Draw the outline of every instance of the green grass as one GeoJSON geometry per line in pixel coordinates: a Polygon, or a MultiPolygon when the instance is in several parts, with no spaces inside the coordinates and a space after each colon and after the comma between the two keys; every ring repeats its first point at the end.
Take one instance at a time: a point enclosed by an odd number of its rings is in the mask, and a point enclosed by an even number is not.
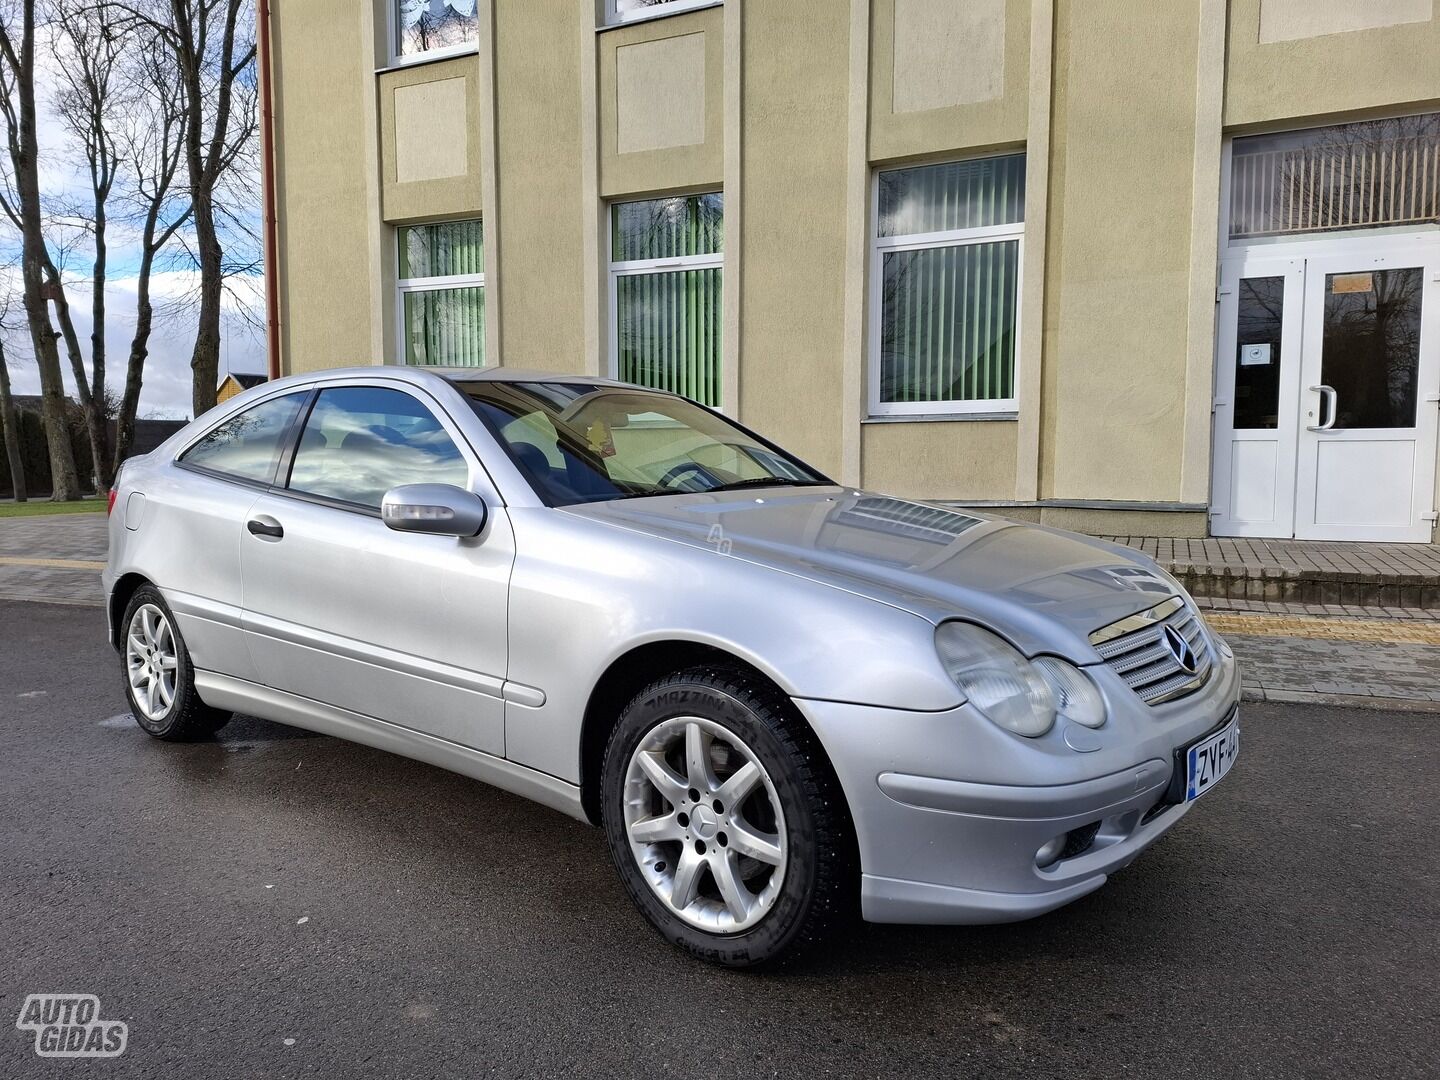
{"type": "Polygon", "coordinates": [[[91,498],[70,502],[53,502],[44,497],[23,503],[17,503],[8,500],[0,503],[0,519],[20,517],[84,513],[100,513],[106,511],[105,502],[99,499],[91,498]]]}

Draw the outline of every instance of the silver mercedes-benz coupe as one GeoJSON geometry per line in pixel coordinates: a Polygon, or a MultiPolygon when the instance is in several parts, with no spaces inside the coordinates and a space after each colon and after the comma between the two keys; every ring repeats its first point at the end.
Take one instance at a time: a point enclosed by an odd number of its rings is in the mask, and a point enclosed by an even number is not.
{"type": "Polygon", "coordinates": [[[111,636],[139,726],[162,740],[205,738],[237,711],[383,748],[481,779],[602,827],[622,883],[642,912],[671,941],[696,956],[734,967],[764,964],[819,941],[856,912],[877,922],[987,923],[1039,916],[1096,889],[1175,823],[1230,770],[1239,748],[1237,663],[1177,582],[1139,553],[1092,538],[842,487],[769,441],[682,397],[602,379],[499,370],[461,372],[373,367],[287,377],[240,394],[124,468],[112,497],[105,587],[111,636]]]}

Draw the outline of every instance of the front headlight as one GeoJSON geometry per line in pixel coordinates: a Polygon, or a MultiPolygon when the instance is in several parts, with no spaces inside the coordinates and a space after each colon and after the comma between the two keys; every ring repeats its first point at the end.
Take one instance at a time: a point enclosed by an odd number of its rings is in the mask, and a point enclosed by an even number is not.
{"type": "Polygon", "coordinates": [[[1057,712],[1072,722],[1091,728],[1099,728],[1105,723],[1106,715],[1103,699],[1097,687],[1083,671],[1063,660],[1043,655],[1032,661],[1050,685],[1055,697],[1057,712]]]}
{"type": "Polygon", "coordinates": [[[936,631],[936,647],[942,664],[972,705],[999,726],[1025,737],[1039,737],[1049,731],[1054,723],[1056,711],[1054,694],[1049,683],[1029,660],[1000,637],[975,625],[961,622],[945,622],[936,631]]]}

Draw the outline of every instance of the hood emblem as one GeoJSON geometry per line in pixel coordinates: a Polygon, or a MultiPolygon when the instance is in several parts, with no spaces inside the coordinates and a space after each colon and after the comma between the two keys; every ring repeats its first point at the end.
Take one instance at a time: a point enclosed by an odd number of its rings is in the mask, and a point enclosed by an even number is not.
{"type": "Polygon", "coordinates": [[[1180,668],[1185,674],[1193,675],[1197,673],[1199,662],[1193,649],[1181,634],[1173,626],[1165,625],[1163,633],[1163,640],[1180,668]]]}

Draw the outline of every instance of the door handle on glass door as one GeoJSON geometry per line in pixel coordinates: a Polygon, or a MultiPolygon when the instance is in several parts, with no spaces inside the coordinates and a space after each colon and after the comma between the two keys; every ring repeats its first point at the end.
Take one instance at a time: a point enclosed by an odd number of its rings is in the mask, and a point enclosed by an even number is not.
{"type": "Polygon", "coordinates": [[[284,532],[283,527],[274,519],[267,515],[249,520],[246,527],[251,534],[258,537],[278,540],[283,538],[284,532]]]}
{"type": "Polygon", "coordinates": [[[1309,387],[1311,392],[1319,392],[1322,396],[1322,401],[1328,400],[1328,414],[1324,422],[1320,424],[1307,425],[1308,430],[1315,431],[1324,431],[1332,428],[1336,420],[1338,399],[1335,390],[1330,386],[1322,384],[1309,387]]]}

